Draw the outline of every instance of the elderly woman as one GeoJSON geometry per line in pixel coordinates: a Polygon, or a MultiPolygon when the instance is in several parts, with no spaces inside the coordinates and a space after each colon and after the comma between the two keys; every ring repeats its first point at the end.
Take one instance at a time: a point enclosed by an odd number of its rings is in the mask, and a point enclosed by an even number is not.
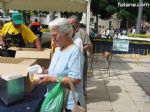
{"type": "MultiPolygon", "coordinates": [[[[68,77],[70,77],[73,79],[72,81],[75,86],[75,91],[76,97],[81,106],[84,106],[84,99],[82,82],[83,62],[83,58],[82,54],[80,50],[77,46],[73,44],[72,39],[73,30],[71,24],[67,21],[69,20],[62,18],[58,18],[60,19],[55,19],[55,20],[49,23],[49,27],[50,31],[53,36],[54,42],[56,43],[57,47],[51,61],[50,65],[48,69],[43,72],[48,73],[49,76],[42,77],[39,82],[41,84],[48,84],[48,91],[51,91],[52,87],[53,88],[52,84],[57,83],[59,77],[62,76],[63,76],[62,83],[62,85],[69,86],[69,82],[68,77]]],[[[71,112],[74,106],[74,102],[73,100],[72,93],[70,90],[69,94],[66,107],[66,112],[71,112]]]]}

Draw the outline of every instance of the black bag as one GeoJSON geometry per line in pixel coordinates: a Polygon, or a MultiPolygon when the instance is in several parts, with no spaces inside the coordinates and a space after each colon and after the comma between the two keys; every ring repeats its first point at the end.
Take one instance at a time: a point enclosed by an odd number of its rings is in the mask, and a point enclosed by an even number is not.
{"type": "Polygon", "coordinates": [[[6,47],[3,46],[0,50],[0,56],[5,57],[15,57],[16,51],[12,50],[10,50],[6,47]]]}

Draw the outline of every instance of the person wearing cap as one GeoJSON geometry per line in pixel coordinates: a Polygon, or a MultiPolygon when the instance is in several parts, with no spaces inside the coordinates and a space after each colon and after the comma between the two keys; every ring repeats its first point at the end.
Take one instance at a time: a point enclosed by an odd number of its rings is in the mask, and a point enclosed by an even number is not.
{"type": "Polygon", "coordinates": [[[10,47],[25,47],[27,43],[33,43],[36,48],[40,50],[43,48],[41,48],[41,44],[40,42],[36,36],[24,23],[23,17],[21,13],[16,12],[12,14],[11,19],[12,21],[5,24],[2,29],[2,35],[0,37],[0,44],[1,46],[10,47]]]}

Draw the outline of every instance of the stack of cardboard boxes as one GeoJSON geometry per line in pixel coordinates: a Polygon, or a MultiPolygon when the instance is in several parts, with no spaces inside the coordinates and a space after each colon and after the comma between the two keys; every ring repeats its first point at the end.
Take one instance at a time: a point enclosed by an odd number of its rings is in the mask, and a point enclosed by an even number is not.
{"type": "MultiPolygon", "coordinates": [[[[0,57],[0,89],[4,88],[3,89],[3,92],[1,90],[0,94],[0,98],[3,100],[6,100],[4,101],[7,105],[8,104],[16,101],[14,99],[18,100],[20,99],[15,96],[19,95],[17,96],[19,97],[21,93],[22,96],[22,91],[25,92],[30,92],[34,89],[34,85],[32,81],[30,80],[28,72],[25,70],[30,66],[31,66],[35,64],[39,64],[42,67],[48,68],[48,67],[50,63],[50,49],[43,49],[43,51],[39,51],[33,48],[23,48],[19,49],[15,48],[16,52],[15,58],[7,57],[0,57]],[[14,84],[15,84],[20,85],[16,87],[17,90],[14,90],[15,89],[14,86],[14,84]],[[13,86],[13,90],[9,95],[10,91],[9,93],[10,90],[8,89],[12,88],[13,86]],[[7,77],[7,81],[5,78],[1,78],[4,77],[9,74],[9,77],[7,77]],[[19,88],[21,90],[17,93],[15,93],[19,88]],[[23,85],[24,86],[23,90],[21,85],[23,85]],[[5,93],[7,94],[4,96],[5,95],[1,93],[5,93]],[[14,83],[12,83],[14,80],[14,83]],[[23,76],[23,81],[22,79],[23,76]],[[14,100],[9,100],[12,99],[14,100]],[[19,79],[21,78],[21,80],[19,79]],[[20,76],[21,74],[21,77],[20,76]],[[16,80],[17,79],[19,80],[16,80]],[[3,83],[4,82],[6,83],[3,83]],[[11,82],[11,85],[10,83],[11,82]],[[13,92],[14,91],[14,93],[13,92]]],[[[21,100],[22,97],[20,97],[21,100]]]]}

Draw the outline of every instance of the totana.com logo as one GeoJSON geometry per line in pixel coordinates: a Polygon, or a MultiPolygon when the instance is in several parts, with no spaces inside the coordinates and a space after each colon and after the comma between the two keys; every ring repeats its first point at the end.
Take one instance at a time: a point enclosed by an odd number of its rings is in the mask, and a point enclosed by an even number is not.
{"type": "Polygon", "coordinates": [[[150,3],[122,3],[118,2],[118,7],[150,7],[150,3]]]}

